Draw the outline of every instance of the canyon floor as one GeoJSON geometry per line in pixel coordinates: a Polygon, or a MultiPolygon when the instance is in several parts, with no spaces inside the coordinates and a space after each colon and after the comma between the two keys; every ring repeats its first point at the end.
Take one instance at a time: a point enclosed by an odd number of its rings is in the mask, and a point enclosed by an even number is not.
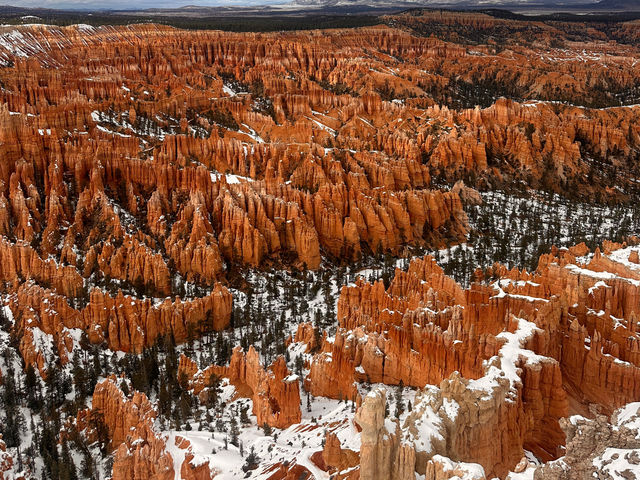
{"type": "Polygon", "coordinates": [[[0,26],[0,479],[76,479],[445,480],[640,479],[640,120],[640,22],[526,20],[482,13],[412,10],[355,28],[236,33],[211,30],[184,30],[158,24],[52,26],[37,24],[0,26]]]}

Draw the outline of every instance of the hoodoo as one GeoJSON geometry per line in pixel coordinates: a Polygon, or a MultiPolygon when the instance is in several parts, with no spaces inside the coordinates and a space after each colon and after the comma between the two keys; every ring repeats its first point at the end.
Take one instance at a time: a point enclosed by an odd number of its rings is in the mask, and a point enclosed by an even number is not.
{"type": "Polygon", "coordinates": [[[0,7],[0,480],[237,480],[547,480],[640,478],[640,15],[605,0],[593,5],[563,5],[573,12],[539,16],[495,10],[461,12],[386,5],[306,0],[289,5],[163,8],[141,10],[135,1],[119,12],[111,1],[92,12],[55,10],[54,0],[46,8],[0,7]]]}

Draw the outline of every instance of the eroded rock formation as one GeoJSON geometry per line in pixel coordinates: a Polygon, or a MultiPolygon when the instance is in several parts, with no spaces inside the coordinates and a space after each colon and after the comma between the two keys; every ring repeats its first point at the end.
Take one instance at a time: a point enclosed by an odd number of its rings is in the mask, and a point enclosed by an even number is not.
{"type": "Polygon", "coordinates": [[[212,376],[228,378],[241,396],[247,396],[252,399],[253,413],[257,418],[257,424],[262,425],[266,424],[272,427],[286,428],[301,421],[299,378],[289,371],[283,357],[278,357],[267,369],[262,366],[259,355],[252,346],[245,354],[240,347],[235,347],[228,367],[212,365],[203,370],[199,369],[194,361],[183,355],[180,359],[179,368],[179,375],[184,375],[193,391],[197,395],[207,394],[207,389],[211,384],[212,376]]]}
{"type": "Polygon", "coordinates": [[[361,281],[343,288],[338,304],[339,329],[334,337],[324,339],[321,351],[314,356],[306,383],[314,394],[338,398],[357,398],[360,382],[410,385],[424,389],[416,398],[412,410],[401,428],[384,427],[384,395],[378,392],[365,398],[355,420],[362,428],[360,475],[366,478],[405,478],[407,471],[438,476],[458,468],[432,459],[436,455],[454,462],[481,464],[487,477],[503,476],[520,464],[526,449],[545,461],[559,457],[565,437],[560,420],[574,413],[588,414],[588,405],[597,403],[606,413],[640,398],[637,388],[640,366],[636,358],[638,293],[640,289],[640,268],[628,258],[640,248],[608,243],[590,255],[584,245],[542,256],[537,270],[532,273],[493,266],[493,276],[498,278],[490,284],[475,284],[466,290],[447,277],[430,257],[414,260],[406,272],[399,270],[387,290],[380,282],[373,284],[361,281]]]}
{"type": "Polygon", "coordinates": [[[590,412],[592,419],[585,418],[578,415],[560,421],[567,440],[565,455],[558,460],[534,469],[534,480],[560,480],[576,478],[611,478],[614,474],[626,478],[633,478],[640,469],[640,438],[639,433],[640,421],[640,403],[632,403],[614,413],[610,418],[594,409],[590,412]]]}
{"type": "MultiPolygon", "coordinates": [[[[178,343],[230,326],[233,295],[243,268],[319,269],[323,261],[343,264],[375,253],[409,254],[412,246],[438,248],[464,241],[469,228],[463,205],[481,202],[477,189],[521,186],[619,203],[638,195],[640,135],[638,23],[591,25],[497,19],[484,14],[415,11],[382,19],[386,25],[347,30],[263,34],[181,30],[150,24],[110,27],[1,26],[0,35],[0,291],[11,312],[11,333],[22,359],[46,377],[50,365],[67,363],[86,342],[117,351],[137,354],[166,337],[178,343]]],[[[338,478],[395,479],[505,476],[509,470],[529,468],[525,449],[544,462],[560,457],[567,433],[565,462],[590,475],[581,457],[585,448],[596,449],[604,465],[613,458],[578,431],[599,429],[604,419],[563,421],[570,414],[590,415],[589,404],[598,404],[605,414],[640,398],[640,276],[638,247],[606,243],[591,255],[584,245],[544,255],[535,273],[494,266],[486,282],[462,288],[428,257],[413,260],[407,271],[397,270],[390,285],[359,281],[341,288],[335,334],[321,334],[310,323],[299,326],[294,341],[304,343],[310,371],[303,384],[311,394],[360,403],[356,417],[362,448],[345,447],[334,432],[327,432],[324,448],[315,452],[318,466],[338,478]],[[385,393],[362,396],[362,384],[404,385],[420,390],[403,424],[385,419],[385,393]]],[[[114,451],[113,479],[209,478],[209,464],[197,461],[188,438],[173,436],[171,445],[154,427],[155,410],[144,394],[124,395],[114,377],[97,385],[90,408],[78,415],[77,423],[89,438],[102,420],[114,451]],[[169,446],[185,453],[179,466],[167,451],[169,446]]],[[[205,398],[213,375],[228,378],[238,393],[251,399],[257,422],[284,429],[301,422],[299,380],[280,357],[267,368],[253,348],[234,351],[230,365],[201,368],[182,356],[179,371],[195,394],[205,398]]],[[[299,478],[315,468],[286,460],[266,466],[271,479],[299,478]]],[[[607,442],[636,449],[626,434],[602,427],[607,442]]],[[[0,478],[13,460],[0,443],[0,478]]],[[[567,476],[551,463],[535,475],[567,476]]]]}
{"type": "MultiPolygon", "coordinates": [[[[154,423],[157,413],[145,394],[135,391],[127,398],[118,385],[116,377],[112,376],[97,385],[93,394],[91,408],[80,412],[77,419],[78,427],[90,437],[98,435],[99,428],[106,429],[111,448],[114,452],[113,480],[141,480],[145,479],[172,480],[175,475],[174,468],[175,460],[167,450],[166,438],[154,428],[154,423]]],[[[180,470],[181,478],[191,480],[212,478],[208,463],[192,466],[189,441],[180,441],[176,439],[176,447],[186,451],[180,470]]]]}

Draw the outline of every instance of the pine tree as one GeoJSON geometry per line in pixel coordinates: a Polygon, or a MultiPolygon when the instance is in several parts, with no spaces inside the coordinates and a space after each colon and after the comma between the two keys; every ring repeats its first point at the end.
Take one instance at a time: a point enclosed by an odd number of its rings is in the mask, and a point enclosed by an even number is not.
{"type": "Polygon", "coordinates": [[[254,447],[252,446],[249,454],[246,459],[245,463],[241,469],[245,472],[256,469],[260,461],[259,457],[256,455],[254,447]]]}
{"type": "Polygon", "coordinates": [[[59,472],[59,480],[78,480],[75,464],[69,451],[67,442],[65,440],[62,444],[62,455],[61,460],[58,464],[59,472]]]}
{"type": "Polygon", "coordinates": [[[178,404],[180,410],[180,414],[181,418],[188,418],[192,410],[192,400],[191,395],[187,390],[183,390],[179,399],[178,404]]]}
{"type": "Polygon", "coordinates": [[[21,443],[21,433],[25,426],[25,421],[23,416],[19,407],[19,401],[18,390],[16,387],[13,371],[9,370],[4,377],[2,401],[4,413],[4,421],[0,426],[0,431],[2,432],[4,441],[7,447],[19,447],[21,443]]]}
{"type": "Polygon", "coordinates": [[[40,404],[39,398],[40,386],[36,375],[35,370],[30,363],[25,370],[25,385],[27,396],[27,406],[32,410],[39,410],[40,404]]]}
{"type": "Polygon", "coordinates": [[[169,416],[172,406],[172,401],[171,394],[168,389],[168,386],[166,382],[161,382],[160,385],[158,395],[158,404],[160,412],[162,416],[169,416]]]}
{"type": "Polygon", "coordinates": [[[231,417],[230,424],[230,431],[229,429],[230,437],[230,443],[233,445],[237,447],[239,444],[239,430],[237,421],[235,417],[231,417]]]}
{"type": "Polygon", "coordinates": [[[83,451],[83,457],[81,465],[81,473],[84,478],[96,478],[97,474],[95,470],[94,463],[90,450],[88,449],[83,451]]]}
{"type": "Polygon", "coordinates": [[[247,413],[249,408],[248,406],[243,406],[241,409],[240,417],[240,421],[243,425],[247,425],[251,423],[247,413]]]}
{"type": "Polygon", "coordinates": [[[207,406],[210,408],[214,408],[217,406],[220,392],[220,379],[215,373],[211,373],[208,383],[209,386],[207,392],[207,406]]]}
{"type": "Polygon", "coordinates": [[[394,414],[396,418],[400,417],[404,411],[404,404],[402,396],[403,390],[403,384],[402,379],[396,389],[395,402],[396,403],[395,410],[394,414]]]}

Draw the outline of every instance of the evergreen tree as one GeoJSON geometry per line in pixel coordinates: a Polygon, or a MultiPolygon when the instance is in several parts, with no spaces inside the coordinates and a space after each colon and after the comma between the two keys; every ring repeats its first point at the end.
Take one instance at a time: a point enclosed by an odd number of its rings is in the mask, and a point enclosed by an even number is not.
{"type": "MultiPolygon", "coordinates": [[[[253,470],[257,468],[260,461],[259,457],[256,455],[254,447],[252,446],[249,454],[246,458],[245,463],[242,468],[243,472],[248,472],[249,470],[253,470]]],[[[241,450],[241,456],[243,453],[241,450]]]]}
{"type": "Polygon", "coordinates": [[[39,410],[40,406],[40,384],[36,375],[35,370],[30,363],[25,370],[25,387],[27,395],[27,406],[32,410],[39,410]]]}
{"type": "Polygon", "coordinates": [[[230,422],[230,428],[229,432],[230,436],[230,443],[235,446],[237,447],[239,444],[239,430],[237,420],[232,415],[230,422]]]}
{"type": "Polygon", "coordinates": [[[240,418],[240,422],[244,425],[248,425],[251,423],[247,412],[248,412],[249,407],[244,405],[241,409],[240,418]]]}
{"type": "Polygon", "coordinates": [[[396,389],[395,398],[395,410],[394,414],[396,418],[400,417],[404,411],[404,404],[402,396],[403,390],[403,384],[402,379],[396,389]]]}
{"type": "Polygon", "coordinates": [[[21,441],[21,434],[25,426],[25,421],[19,406],[19,397],[16,385],[13,371],[9,370],[3,378],[4,382],[3,387],[2,402],[4,413],[4,421],[0,426],[0,430],[3,435],[3,439],[7,447],[20,447],[21,441]]]}

